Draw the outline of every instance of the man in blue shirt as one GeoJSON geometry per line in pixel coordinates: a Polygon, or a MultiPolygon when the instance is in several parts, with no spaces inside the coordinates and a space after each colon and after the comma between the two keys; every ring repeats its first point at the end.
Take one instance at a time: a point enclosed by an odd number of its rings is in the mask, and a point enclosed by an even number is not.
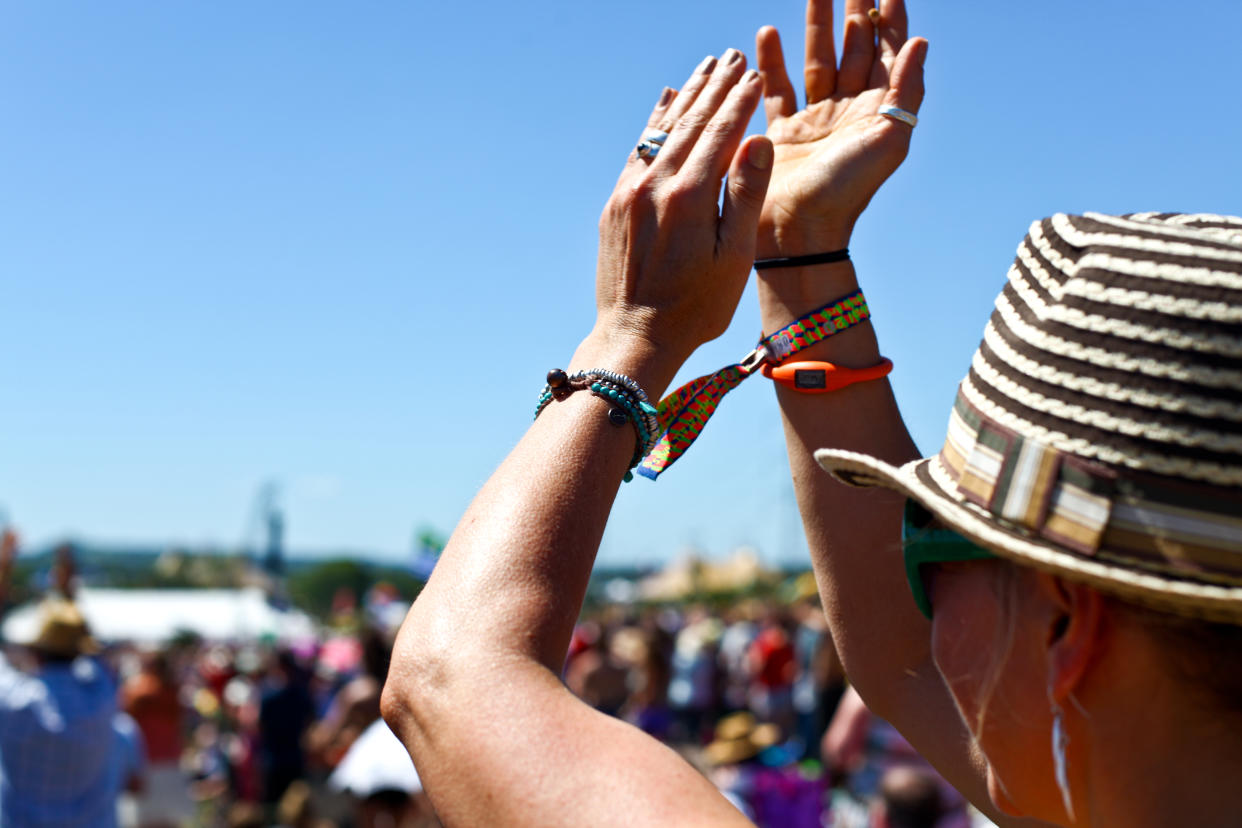
{"type": "MultiPolygon", "coordinates": [[[[92,657],[98,648],[79,609],[69,598],[49,598],[44,604],[40,635],[29,645],[37,666],[31,674],[17,670],[0,651],[0,827],[19,828],[26,826],[102,826],[115,827],[118,794],[134,770],[133,745],[115,725],[118,687],[102,663],[92,657]]],[[[6,596],[16,547],[16,535],[6,530],[0,551],[0,609],[6,596]]]]}

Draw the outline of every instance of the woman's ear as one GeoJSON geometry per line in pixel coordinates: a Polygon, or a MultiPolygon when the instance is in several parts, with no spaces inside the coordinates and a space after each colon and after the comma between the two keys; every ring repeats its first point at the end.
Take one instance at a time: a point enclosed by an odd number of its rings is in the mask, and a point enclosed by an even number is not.
{"type": "Polygon", "coordinates": [[[1074,691],[1082,680],[1093,662],[1102,653],[1105,609],[1105,600],[1099,592],[1090,586],[1062,579],[1054,575],[1040,572],[1036,574],[1039,594],[1045,601],[1045,645],[1047,664],[1048,688],[1054,702],[1060,703],[1074,691]]]}

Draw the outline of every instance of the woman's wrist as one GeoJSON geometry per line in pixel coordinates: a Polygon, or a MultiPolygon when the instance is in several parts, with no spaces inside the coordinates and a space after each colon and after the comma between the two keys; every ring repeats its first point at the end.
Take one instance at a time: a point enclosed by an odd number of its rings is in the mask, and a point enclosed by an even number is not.
{"type": "Polygon", "coordinates": [[[654,404],[667,388],[688,355],[681,355],[673,349],[659,344],[640,334],[597,325],[581,343],[575,352],[569,367],[570,371],[601,368],[625,375],[637,382],[654,404]]]}
{"type": "MultiPolygon", "coordinates": [[[[844,262],[798,268],[783,268],[766,271],[758,279],[758,293],[763,331],[767,333],[777,330],[810,312],[857,290],[859,286],[852,262],[844,262]]],[[[874,365],[880,357],[871,324],[863,324],[818,342],[799,353],[799,359],[832,361],[854,369],[874,365]]]]}
{"type": "Polygon", "coordinates": [[[808,224],[776,223],[768,225],[761,224],[757,237],[756,259],[809,255],[848,248],[854,224],[825,221],[808,224]]]}
{"type": "Polygon", "coordinates": [[[775,268],[761,272],[757,281],[757,287],[762,323],[765,332],[775,330],[809,312],[858,289],[858,283],[852,262],[847,261],[801,267],[789,267],[775,268]]]}

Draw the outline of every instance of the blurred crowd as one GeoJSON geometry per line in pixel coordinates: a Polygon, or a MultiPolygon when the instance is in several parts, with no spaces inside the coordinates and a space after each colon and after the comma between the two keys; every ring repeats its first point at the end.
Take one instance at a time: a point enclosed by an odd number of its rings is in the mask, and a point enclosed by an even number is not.
{"type": "MultiPolygon", "coordinates": [[[[386,676],[393,634],[406,606],[389,586],[379,583],[360,601],[344,590],[320,635],[297,641],[205,641],[186,635],[156,647],[96,640],[75,599],[77,581],[71,549],[59,550],[40,603],[38,632],[30,641],[6,642],[0,657],[0,826],[135,826],[165,828],[170,826],[420,828],[438,825],[407,753],[379,718],[379,695],[386,676]]],[[[4,611],[16,553],[16,536],[6,531],[0,560],[0,617],[4,611]]]]}
{"type": "MultiPolygon", "coordinates": [[[[7,644],[0,660],[0,825],[247,826],[418,828],[439,825],[409,757],[379,717],[379,701],[397,625],[406,605],[392,587],[380,584],[359,599],[344,589],[320,635],[304,641],[220,642],[183,637],[156,648],[95,640],[75,603],[72,555],[66,550],[56,562],[35,640],[7,644]]],[[[738,600],[719,607],[606,605],[585,614],[575,630],[563,671],[566,686],[594,708],[631,723],[672,746],[709,777],[736,806],[761,826],[902,828],[970,825],[964,803],[886,723],[872,715],[848,687],[812,586],[793,601],[738,600]]],[[[0,569],[0,605],[10,579],[16,539],[7,534],[0,569]]]]}
{"type": "Polygon", "coordinates": [[[760,826],[863,828],[945,828],[989,823],[969,810],[961,798],[889,724],[871,713],[848,685],[809,576],[799,598],[779,601],[750,599],[713,607],[694,605],[639,608],[611,605],[587,616],[576,626],[563,676],[569,688],[592,707],[626,720],[673,747],[716,784],[735,805],[760,826]]]}

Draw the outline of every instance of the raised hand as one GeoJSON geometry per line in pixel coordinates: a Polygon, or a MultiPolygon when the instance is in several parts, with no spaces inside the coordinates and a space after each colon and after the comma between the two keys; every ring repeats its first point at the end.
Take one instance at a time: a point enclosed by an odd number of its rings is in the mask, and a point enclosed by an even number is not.
{"type": "Polygon", "coordinates": [[[3,606],[7,599],[7,595],[11,582],[14,563],[18,548],[19,541],[17,533],[12,527],[5,527],[0,534],[0,611],[3,611],[3,606]]]}
{"type": "Polygon", "coordinates": [[[14,559],[18,548],[18,536],[15,530],[10,527],[5,527],[0,535],[0,571],[12,565],[14,559]]]}
{"type": "Polygon", "coordinates": [[[69,600],[73,600],[76,587],[76,564],[73,546],[67,542],[57,547],[50,577],[52,588],[69,600]]]}
{"type": "Polygon", "coordinates": [[[756,37],[759,70],[763,80],[765,111],[769,125],[767,134],[775,146],[775,162],[760,221],[758,251],[760,257],[817,253],[846,247],[855,221],[879,187],[905,158],[913,128],[878,114],[881,105],[892,105],[915,114],[923,99],[923,63],[927,50],[927,40],[908,37],[904,0],[858,0],[846,0],[843,46],[838,64],[834,41],[832,0],[808,0],[807,11],[806,63],[804,71],[807,105],[800,110],[786,69],[778,32],[772,27],[761,28],[756,37]]]}
{"type": "Polygon", "coordinates": [[[772,144],[761,135],[742,141],[748,120],[760,101],[762,85],[756,71],[746,71],[745,56],[731,48],[718,61],[711,57],[701,63],[678,94],[666,89],[647,126],[670,133],[655,159],[632,153],[601,218],[597,286],[598,323],[595,330],[612,338],[628,335],[683,361],[698,345],[721,334],[727,327],[744,288],[754,254],[755,231],[772,164],[772,144]],[[721,210],[717,207],[722,178],[729,173],[721,210]]]}

